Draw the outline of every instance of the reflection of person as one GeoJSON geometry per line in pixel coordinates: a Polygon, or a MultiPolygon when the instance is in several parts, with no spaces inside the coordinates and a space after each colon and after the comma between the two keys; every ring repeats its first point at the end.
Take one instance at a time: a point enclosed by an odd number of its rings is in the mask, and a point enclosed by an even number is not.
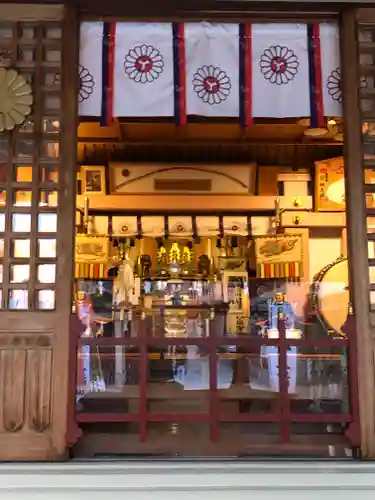
{"type": "Polygon", "coordinates": [[[90,299],[88,295],[81,291],[79,291],[77,295],[77,300],[76,304],[77,310],[77,314],[82,323],[85,327],[85,330],[81,336],[90,337],[92,332],[91,327],[93,321],[92,308],[92,304],[90,299]]]}
{"type": "Polygon", "coordinates": [[[99,192],[102,190],[101,181],[101,175],[99,171],[87,171],[86,174],[86,191],[95,192],[99,192]]]}
{"type": "Polygon", "coordinates": [[[276,292],[274,299],[269,301],[269,327],[273,329],[278,329],[278,320],[280,319],[285,321],[285,328],[290,329],[294,329],[295,325],[295,316],[293,308],[291,304],[285,300],[285,295],[281,292],[276,292]]]}
{"type": "Polygon", "coordinates": [[[263,324],[265,325],[268,319],[269,307],[269,300],[273,298],[274,294],[273,290],[268,286],[264,284],[258,286],[256,292],[257,294],[251,298],[251,306],[250,310],[251,316],[251,323],[252,335],[258,335],[260,326],[263,324]]]}

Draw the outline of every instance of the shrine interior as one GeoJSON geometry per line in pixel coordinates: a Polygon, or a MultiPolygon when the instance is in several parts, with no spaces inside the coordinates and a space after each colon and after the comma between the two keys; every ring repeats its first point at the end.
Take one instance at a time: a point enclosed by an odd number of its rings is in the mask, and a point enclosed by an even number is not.
{"type": "MultiPolygon", "coordinates": [[[[346,413],[349,406],[346,353],[340,346],[314,347],[314,340],[345,338],[348,312],[350,308],[345,223],[342,139],[338,134],[339,122],[330,124],[333,130],[323,139],[309,137],[306,121],[260,120],[245,132],[236,124],[191,123],[182,131],[167,123],[131,123],[116,119],[111,126],[101,127],[95,122],[81,121],[79,128],[77,190],[76,249],[74,305],[85,327],[79,342],[77,364],[77,416],[84,433],[74,452],[78,456],[133,454],[168,455],[171,447],[184,457],[199,454],[216,455],[218,447],[210,443],[207,421],[193,419],[209,413],[212,390],[218,395],[218,411],[235,415],[235,422],[220,422],[220,449],[229,455],[249,452],[238,441],[249,433],[256,450],[279,442],[279,424],[271,422],[241,422],[241,414],[267,414],[276,410],[280,388],[278,346],[269,339],[279,339],[279,314],[286,318],[284,335],[297,344],[287,348],[288,394],[292,414],[346,413]],[[132,416],[140,412],[140,380],[147,378],[147,412],[153,415],[145,442],[139,442],[139,430],[132,416]],[[217,363],[213,368],[207,352],[207,341],[213,336],[217,342],[217,363]],[[140,209],[132,208],[126,198],[137,194],[140,209]],[[215,199],[217,211],[206,208],[205,199],[215,199]],[[226,203],[237,194],[238,211],[226,203]],[[180,205],[177,194],[192,201],[190,205],[180,205]],[[240,344],[246,338],[254,339],[253,345],[240,344]],[[147,337],[146,353],[139,342],[147,337]],[[141,367],[143,357],[147,357],[147,370],[141,367]],[[127,414],[125,423],[115,417],[127,414]],[[308,341],[306,345],[297,345],[302,338],[308,341]],[[125,434],[123,442],[115,437],[125,434]],[[188,438],[200,435],[197,441],[188,438]]],[[[343,423],[293,422],[293,439],[299,444],[299,434],[308,434],[310,445],[318,436],[317,455],[349,456],[351,450],[345,443],[345,427],[343,423]]]]}
{"type": "MultiPolygon", "coordinates": [[[[325,116],[319,127],[312,118],[255,118],[246,126],[231,118],[201,116],[198,111],[181,126],[169,118],[114,118],[105,126],[97,118],[81,117],[78,129],[75,267],[73,309],[81,323],[72,336],[77,355],[74,381],[76,392],[76,421],[82,434],[72,451],[75,457],[255,456],[264,453],[298,455],[307,452],[318,457],[353,457],[349,428],[354,405],[353,386],[348,378],[353,350],[349,345],[351,311],[346,236],[343,116],[325,116]]],[[[92,91],[88,74],[82,67],[81,89],[83,102],[92,91]]],[[[340,102],[340,85],[328,87],[335,106],[340,102]]],[[[372,126],[366,123],[364,133],[373,135],[372,126]]],[[[373,195],[368,194],[365,201],[372,207],[373,195]]],[[[339,69],[327,78],[339,79],[339,69]]],[[[365,183],[373,183],[371,170],[365,183]]],[[[375,248],[369,242],[369,258],[375,248]]]]}

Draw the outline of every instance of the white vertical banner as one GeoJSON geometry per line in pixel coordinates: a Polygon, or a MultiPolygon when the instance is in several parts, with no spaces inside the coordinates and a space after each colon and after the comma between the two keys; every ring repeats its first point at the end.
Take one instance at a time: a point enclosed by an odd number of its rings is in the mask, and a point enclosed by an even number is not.
{"type": "Polygon", "coordinates": [[[198,115],[212,117],[239,117],[239,24],[220,24],[203,22],[201,23],[185,23],[186,79],[186,110],[188,115],[198,115]]]}
{"type": "Polygon", "coordinates": [[[116,27],[114,67],[113,115],[127,117],[169,117],[174,116],[174,80],[173,57],[173,36],[171,23],[117,23],[116,27]]]}
{"type": "Polygon", "coordinates": [[[102,87],[102,61],[103,39],[103,22],[82,22],[80,26],[80,44],[79,67],[78,111],[80,116],[101,116],[102,87]]]}
{"type": "Polygon", "coordinates": [[[293,117],[303,117],[310,116],[309,73],[307,30],[307,24],[252,24],[252,104],[254,117],[276,118],[293,117]]]}
{"type": "Polygon", "coordinates": [[[339,36],[339,29],[337,24],[327,23],[323,23],[319,25],[320,31],[321,62],[322,74],[323,100],[324,116],[342,116],[342,103],[343,97],[341,89],[340,51],[339,36]]]}

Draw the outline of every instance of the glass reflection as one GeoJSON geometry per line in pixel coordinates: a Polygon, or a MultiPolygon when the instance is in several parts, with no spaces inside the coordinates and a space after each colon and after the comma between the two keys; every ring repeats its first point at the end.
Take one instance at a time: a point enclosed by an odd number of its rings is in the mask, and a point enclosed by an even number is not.
{"type": "Polygon", "coordinates": [[[39,214],[38,217],[38,232],[43,233],[55,233],[57,230],[57,214],[53,214],[47,213],[49,214],[39,214]]]}
{"type": "Polygon", "coordinates": [[[47,118],[43,119],[43,129],[44,133],[54,134],[59,133],[60,129],[60,123],[59,119],[55,118],[47,118]]]}
{"type": "Polygon", "coordinates": [[[55,283],[56,273],[56,265],[54,264],[41,264],[43,265],[38,265],[37,276],[38,281],[41,283],[55,283]]]}
{"type": "Polygon", "coordinates": [[[12,231],[15,232],[30,232],[31,228],[31,215],[29,214],[21,214],[17,213],[19,214],[12,214],[12,231]]]}
{"type": "Polygon", "coordinates": [[[41,169],[41,176],[42,182],[49,182],[58,183],[58,168],[55,166],[48,166],[48,167],[43,165],[41,169]]]}
{"type": "Polygon", "coordinates": [[[27,207],[32,205],[32,193],[31,191],[21,190],[16,190],[14,194],[13,205],[13,206],[20,207],[27,207]]]}
{"type": "Polygon", "coordinates": [[[9,292],[8,307],[9,309],[24,310],[28,309],[28,291],[26,290],[20,290],[14,289],[9,292]]]}
{"type": "MultiPolygon", "coordinates": [[[[164,348],[149,348],[148,363],[148,381],[147,396],[151,412],[182,413],[207,413],[209,409],[209,355],[196,345],[181,346],[171,345],[164,348]]],[[[222,383],[227,384],[226,379],[222,383]]]]}
{"type": "Polygon", "coordinates": [[[2,207],[6,206],[6,191],[0,189],[0,207],[2,207]]]}
{"type": "Polygon", "coordinates": [[[291,397],[291,408],[293,412],[304,413],[344,413],[349,412],[347,370],[347,361],[346,352],[339,348],[330,347],[329,349],[301,347],[296,349],[296,367],[295,384],[294,393],[291,397]]]}
{"type": "Polygon", "coordinates": [[[55,291],[46,289],[44,290],[39,290],[37,294],[37,308],[41,310],[51,310],[55,308],[55,291]]]}
{"type": "Polygon", "coordinates": [[[18,264],[14,265],[10,265],[10,282],[13,283],[24,283],[28,281],[30,277],[30,266],[27,264],[18,264]]]}
{"type": "Polygon", "coordinates": [[[132,346],[93,346],[83,345],[78,347],[77,356],[77,387],[76,391],[77,411],[90,413],[101,412],[120,412],[137,413],[139,409],[140,358],[138,349],[132,346]]]}
{"type": "Polygon", "coordinates": [[[5,214],[1,214],[0,212],[0,232],[4,232],[5,230],[5,214]]]}
{"type": "Polygon", "coordinates": [[[29,258],[30,256],[30,240],[28,239],[12,239],[11,242],[11,253],[12,257],[17,258],[29,258]]]}
{"type": "Polygon", "coordinates": [[[18,159],[28,159],[32,158],[34,151],[34,142],[31,140],[19,140],[16,144],[15,150],[15,154],[18,159]]]}
{"type": "Polygon", "coordinates": [[[255,346],[248,348],[237,346],[222,346],[218,351],[217,380],[217,386],[223,412],[231,414],[246,413],[271,413],[278,410],[279,400],[278,392],[279,388],[278,368],[279,362],[278,348],[274,346],[255,346]]]}
{"type": "Polygon", "coordinates": [[[47,239],[42,238],[44,239],[38,239],[38,257],[43,258],[55,258],[56,256],[56,239],[47,239]]]}
{"type": "Polygon", "coordinates": [[[17,182],[32,182],[32,166],[16,166],[15,169],[15,176],[14,180],[17,182]]]}
{"type": "Polygon", "coordinates": [[[40,194],[39,206],[42,207],[57,207],[58,201],[57,203],[58,197],[58,192],[56,191],[41,191],[40,194]]]}

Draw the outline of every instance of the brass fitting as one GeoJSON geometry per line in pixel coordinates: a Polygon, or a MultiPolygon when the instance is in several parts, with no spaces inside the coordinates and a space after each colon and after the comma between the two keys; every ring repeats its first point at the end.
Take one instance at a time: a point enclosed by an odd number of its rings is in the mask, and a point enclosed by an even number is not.
{"type": "Polygon", "coordinates": [[[294,198],[292,203],[295,208],[301,208],[302,204],[302,201],[300,197],[295,197],[297,198],[294,198]]]}

